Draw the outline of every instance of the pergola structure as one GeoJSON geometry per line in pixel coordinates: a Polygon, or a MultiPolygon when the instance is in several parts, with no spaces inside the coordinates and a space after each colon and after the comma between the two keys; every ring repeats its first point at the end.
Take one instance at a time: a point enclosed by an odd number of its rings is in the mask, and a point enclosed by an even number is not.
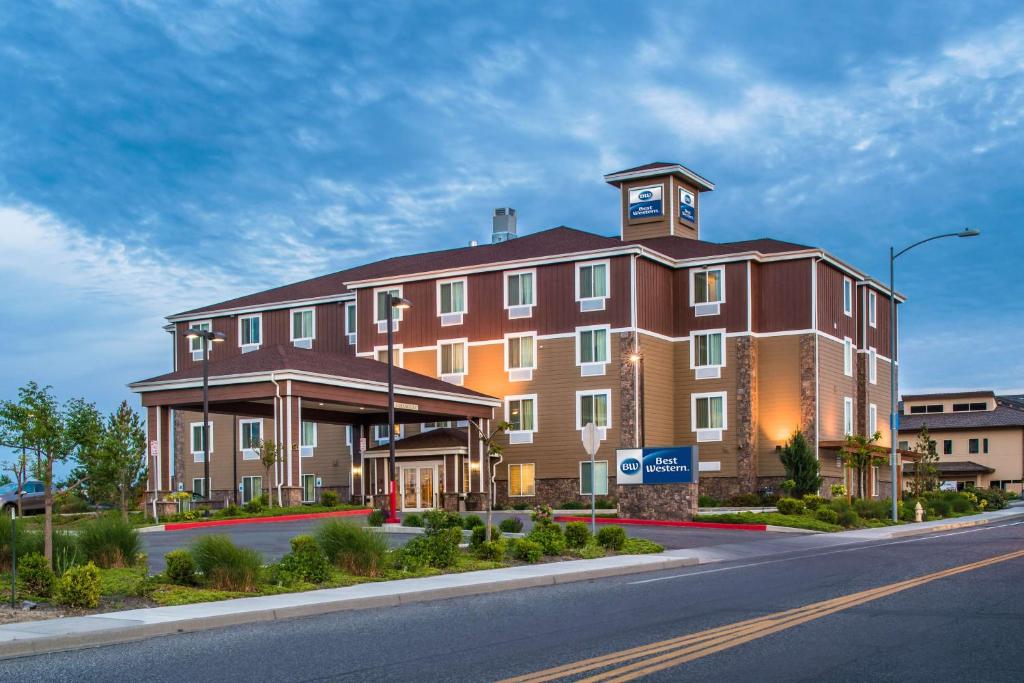
{"type": "MultiPolygon", "coordinates": [[[[274,419],[273,441],[280,445],[283,460],[279,474],[283,500],[292,505],[301,499],[302,458],[298,449],[302,420],[352,426],[353,492],[366,490],[361,466],[363,444],[367,444],[370,427],[388,422],[387,365],[371,359],[285,346],[274,346],[210,362],[208,390],[209,413],[274,419]]],[[[203,394],[202,368],[197,365],[128,385],[140,395],[148,414],[150,472],[147,491],[151,501],[174,489],[170,444],[170,410],[201,411],[203,394]]],[[[394,369],[396,424],[457,420],[472,421],[484,429],[501,403],[499,399],[398,367],[394,369]]],[[[474,490],[484,491],[484,481],[474,482],[474,490]]],[[[482,472],[486,469],[482,461],[473,469],[482,472]]],[[[474,448],[478,456],[484,449],[474,448]]]]}

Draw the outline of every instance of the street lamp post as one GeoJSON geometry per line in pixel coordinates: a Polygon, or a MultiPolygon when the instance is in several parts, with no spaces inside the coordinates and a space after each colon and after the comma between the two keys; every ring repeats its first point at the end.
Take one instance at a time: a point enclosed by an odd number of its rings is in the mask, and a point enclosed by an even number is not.
{"type": "Polygon", "coordinates": [[[388,403],[389,447],[389,497],[390,513],[386,521],[390,524],[396,524],[400,521],[397,516],[396,458],[394,432],[395,434],[395,407],[393,373],[393,318],[395,309],[402,310],[410,308],[411,304],[410,300],[395,296],[388,292],[386,296],[387,357],[388,403]]]}
{"type": "Polygon", "coordinates": [[[934,240],[949,237],[973,237],[980,234],[980,230],[967,228],[961,231],[936,235],[916,242],[897,252],[890,245],[890,282],[889,293],[890,317],[889,340],[890,366],[890,392],[891,408],[890,412],[891,464],[891,513],[893,522],[898,522],[898,467],[902,466],[897,453],[898,425],[897,388],[898,366],[896,360],[896,306],[894,282],[894,265],[897,258],[917,246],[934,240]]]}
{"type": "Polygon", "coordinates": [[[186,330],[185,337],[190,340],[198,338],[202,341],[203,393],[203,422],[202,427],[204,463],[204,499],[209,500],[210,494],[209,453],[209,435],[208,431],[209,421],[208,399],[209,387],[209,372],[208,353],[211,343],[225,341],[226,337],[224,333],[194,327],[186,330]]]}

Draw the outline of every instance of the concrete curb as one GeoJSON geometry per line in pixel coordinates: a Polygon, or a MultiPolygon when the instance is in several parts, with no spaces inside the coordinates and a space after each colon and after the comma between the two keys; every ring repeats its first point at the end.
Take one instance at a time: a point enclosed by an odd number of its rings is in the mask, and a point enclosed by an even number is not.
{"type": "Polygon", "coordinates": [[[640,555],[551,563],[358,585],[348,587],[171,607],[160,607],[90,616],[17,623],[0,626],[0,659],[4,659],[129,642],[147,638],[257,622],[282,620],[351,610],[370,609],[559,584],[679,568],[698,564],[697,557],[683,557],[640,555]],[[576,565],[579,569],[564,571],[568,564],[576,565]]]}
{"type": "Polygon", "coordinates": [[[991,518],[956,521],[925,528],[906,529],[892,532],[889,537],[892,538],[901,538],[931,533],[985,525],[997,522],[1000,522],[1024,518],[1024,510],[1013,514],[1000,516],[991,518]]]}

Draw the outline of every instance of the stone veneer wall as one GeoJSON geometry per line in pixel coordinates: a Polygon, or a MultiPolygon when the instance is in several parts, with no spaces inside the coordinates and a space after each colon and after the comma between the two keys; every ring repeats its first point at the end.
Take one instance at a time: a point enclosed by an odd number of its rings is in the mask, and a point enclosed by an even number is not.
{"type": "Polygon", "coordinates": [[[619,516],[629,518],[660,520],[692,520],[698,509],[698,484],[660,484],[658,485],[628,485],[615,487],[618,504],[619,516]]]}
{"type": "Polygon", "coordinates": [[[737,385],[736,396],[737,414],[734,424],[737,431],[737,478],[741,492],[756,493],[758,468],[757,455],[758,411],[757,371],[757,340],[753,336],[737,337],[736,344],[737,370],[737,385]]]}
{"type": "MultiPolygon", "coordinates": [[[[618,401],[619,408],[620,446],[628,448],[634,446],[638,426],[636,422],[636,385],[637,371],[635,366],[629,359],[635,348],[634,334],[620,333],[619,338],[619,365],[620,393],[618,401]]],[[[609,456],[610,469],[614,458],[609,456]]]]}
{"type": "MultiPolygon", "coordinates": [[[[580,488],[579,478],[572,478],[552,479],[536,479],[536,495],[523,497],[508,497],[506,487],[501,486],[501,481],[497,487],[496,496],[497,504],[507,507],[525,503],[531,506],[544,505],[556,506],[563,503],[572,501],[589,504],[590,496],[579,494],[580,488]]],[[[609,477],[609,495],[599,495],[598,498],[605,498],[614,497],[615,484],[613,475],[609,477]]],[[[613,466],[609,457],[609,469],[613,466]]]]}
{"type": "Polygon", "coordinates": [[[173,415],[174,449],[173,455],[174,461],[174,475],[172,483],[172,490],[176,491],[178,482],[184,483],[185,467],[185,448],[186,438],[184,421],[181,416],[180,411],[175,410],[173,415]]]}
{"type": "Polygon", "coordinates": [[[708,496],[722,500],[727,499],[741,492],[739,479],[735,477],[704,477],[699,480],[698,486],[700,495],[708,496]]]}
{"type": "Polygon", "coordinates": [[[809,334],[800,336],[799,346],[800,386],[800,424],[806,438],[810,444],[815,444],[817,440],[817,398],[815,353],[816,335],[809,334]]]}
{"type": "Polygon", "coordinates": [[[855,399],[856,411],[854,428],[858,434],[868,434],[867,419],[868,408],[867,393],[866,389],[867,385],[867,354],[861,353],[855,350],[856,366],[856,395],[855,399]]]}

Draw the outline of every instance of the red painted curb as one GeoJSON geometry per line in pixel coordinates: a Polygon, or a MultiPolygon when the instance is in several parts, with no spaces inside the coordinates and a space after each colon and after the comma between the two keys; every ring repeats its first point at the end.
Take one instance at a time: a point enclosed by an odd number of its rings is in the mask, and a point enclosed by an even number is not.
{"type": "Polygon", "coordinates": [[[257,523],[269,523],[344,516],[356,516],[369,514],[373,509],[358,509],[330,512],[310,513],[250,518],[225,519],[205,521],[166,523],[163,528],[167,531],[171,531],[209,527],[257,523]]]}
{"type": "MultiPolygon", "coordinates": [[[[595,521],[599,524],[614,524],[648,526],[683,527],[725,529],[767,532],[767,524],[735,524],[712,522],[698,522],[657,520],[604,518],[598,517],[595,521]]],[[[591,522],[591,517],[559,516],[553,519],[559,522],[591,522]]]]}

